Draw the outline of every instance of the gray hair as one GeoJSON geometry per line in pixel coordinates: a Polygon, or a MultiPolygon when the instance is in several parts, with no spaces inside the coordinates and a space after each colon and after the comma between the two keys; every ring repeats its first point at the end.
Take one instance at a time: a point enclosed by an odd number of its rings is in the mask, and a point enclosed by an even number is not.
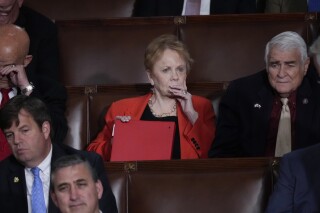
{"type": "Polygon", "coordinates": [[[97,182],[99,178],[95,170],[90,164],[88,160],[82,156],[75,154],[73,155],[69,155],[63,156],[58,159],[53,163],[52,168],[50,180],[51,181],[50,186],[51,191],[54,191],[54,187],[53,182],[54,177],[58,170],[59,170],[62,168],[68,167],[80,164],[84,164],[88,169],[95,183],[96,182],[97,182]]]}
{"type": "Polygon", "coordinates": [[[287,51],[291,50],[296,49],[299,51],[301,57],[301,61],[304,62],[308,57],[306,44],[304,40],[298,33],[290,31],[286,31],[286,32],[281,33],[272,38],[267,44],[265,50],[265,61],[267,65],[269,61],[269,55],[272,48],[276,47],[280,49],[280,50],[287,51]]]}

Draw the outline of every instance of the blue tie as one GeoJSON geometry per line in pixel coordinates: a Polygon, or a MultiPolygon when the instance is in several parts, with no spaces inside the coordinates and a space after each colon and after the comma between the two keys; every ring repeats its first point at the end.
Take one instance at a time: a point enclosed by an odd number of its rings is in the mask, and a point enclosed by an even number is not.
{"type": "Polygon", "coordinates": [[[311,12],[320,12],[320,0],[309,0],[308,3],[308,11],[311,12]]]}
{"type": "Polygon", "coordinates": [[[37,167],[35,167],[31,169],[31,170],[34,176],[34,180],[32,188],[31,204],[32,206],[32,213],[46,213],[46,208],[45,204],[44,195],[43,191],[42,182],[40,178],[39,173],[40,169],[37,167]]]}

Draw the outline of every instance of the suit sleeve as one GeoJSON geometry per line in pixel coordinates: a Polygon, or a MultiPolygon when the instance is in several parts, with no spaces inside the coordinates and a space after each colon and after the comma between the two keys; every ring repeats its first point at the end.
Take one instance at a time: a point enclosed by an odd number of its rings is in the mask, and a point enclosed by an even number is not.
{"type": "Polygon", "coordinates": [[[56,24],[51,23],[47,28],[47,30],[44,34],[43,38],[39,41],[39,47],[37,48],[37,52],[36,54],[38,58],[37,62],[38,62],[37,66],[38,66],[37,70],[41,70],[41,71],[44,75],[49,76],[57,81],[58,77],[59,60],[58,51],[58,46],[57,29],[55,25],[56,24]]]}
{"type": "Polygon", "coordinates": [[[91,153],[93,156],[91,162],[92,160],[92,165],[95,169],[97,173],[98,177],[102,183],[103,187],[103,194],[100,200],[99,201],[99,206],[101,211],[105,213],[117,213],[117,207],[115,198],[111,188],[110,185],[109,181],[107,177],[106,171],[104,167],[103,161],[99,155],[91,153]]]}
{"type": "Polygon", "coordinates": [[[294,193],[295,189],[295,179],[294,174],[292,170],[294,163],[290,161],[289,157],[285,155],[282,159],[280,165],[279,178],[275,186],[274,191],[270,197],[266,213],[287,212],[292,212],[293,210],[294,193]]]}
{"type": "Polygon", "coordinates": [[[40,99],[45,103],[49,111],[52,120],[53,132],[53,136],[52,138],[54,142],[59,143],[63,143],[68,130],[67,121],[65,115],[67,95],[65,87],[59,83],[54,80],[38,75],[34,83],[35,88],[31,95],[40,99]]]}
{"type": "Polygon", "coordinates": [[[207,100],[203,101],[205,102],[199,102],[202,104],[197,104],[197,106],[196,110],[198,113],[198,117],[197,121],[196,121],[193,126],[189,121],[186,128],[189,129],[189,130],[185,136],[189,142],[194,148],[197,151],[199,158],[207,158],[208,156],[208,151],[210,148],[214,138],[215,134],[215,115],[212,104],[207,100]]]}
{"type": "Polygon", "coordinates": [[[213,144],[209,152],[209,157],[236,157],[242,155],[242,150],[240,142],[240,134],[241,130],[240,119],[240,113],[237,104],[239,94],[237,92],[238,90],[236,85],[232,83],[228,88],[226,92],[222,98],[219,107],[219,115],[217,125],[217,133],[213,144]]]}

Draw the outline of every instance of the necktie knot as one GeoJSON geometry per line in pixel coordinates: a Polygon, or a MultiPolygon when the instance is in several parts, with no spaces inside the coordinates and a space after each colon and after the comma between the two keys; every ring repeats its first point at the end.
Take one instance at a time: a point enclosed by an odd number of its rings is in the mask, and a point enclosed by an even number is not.
{"type": "Polygon", "coordinates": [[[282,105],[284,105],[284,106],[288,104],[288,98],[282,98],[280,99],[282,103],[282,105]]]}
{"type": "Polygon", "coordinates": [[[31,169],[32,173],[33,173],[34,177],[39,177],[39,175],[40,169],[37,167],[35,167],[31,169]]]}
{"type": "Polygon", "coordinates": [[[4,94],[8,94],[11,90],[11,88],[0,88],[0,92],[4,94]]]}
{"type": "Polygon", "coordinates": [[[282,103],[282,110],[287,112],[291,112],[290,111],[288,104],[288,98],[282,98],[280,99],[282,103]]]}
{"type": "Polygon", "coordinates": [[[11,90],[11,88],[0,88],[0,92],[2,95],[2,100],[0,102],[1,102],[0,107],[1,109],[4,105],[4,104],[8,102],[9,100],[9,93],[11,90]]]}

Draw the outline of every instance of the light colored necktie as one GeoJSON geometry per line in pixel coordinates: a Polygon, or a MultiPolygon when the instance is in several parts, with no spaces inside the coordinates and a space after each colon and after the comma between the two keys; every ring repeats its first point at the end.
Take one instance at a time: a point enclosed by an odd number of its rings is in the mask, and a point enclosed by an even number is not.
{"type": "Polygon", "coordinates": [[[34,176],[34,179],[32,189],[31,203],[32,207],[32,213],[46,213],[46,208],[45,204],[44,195],[43,191],[42,182],[40,178],[39,173],[40,169],[37,167],[35,167],[31,169],[31,170],[34,176]]]}
{"type": "Polygon", "coordinates": [[[185,11],[185,15],[199,15],[200,13],[201,0],[187,0],[186,5],[185,11]]]}
{"type": "Polygon", "coordinates": [[[287,153],[291,151],[291,123],[290,110],[288,104],[288,98],[281,98],[282,106],[281,114],[279,122],[277,138],[276,143],[275,153],[275,157],[280,157],[287,153]]]}

